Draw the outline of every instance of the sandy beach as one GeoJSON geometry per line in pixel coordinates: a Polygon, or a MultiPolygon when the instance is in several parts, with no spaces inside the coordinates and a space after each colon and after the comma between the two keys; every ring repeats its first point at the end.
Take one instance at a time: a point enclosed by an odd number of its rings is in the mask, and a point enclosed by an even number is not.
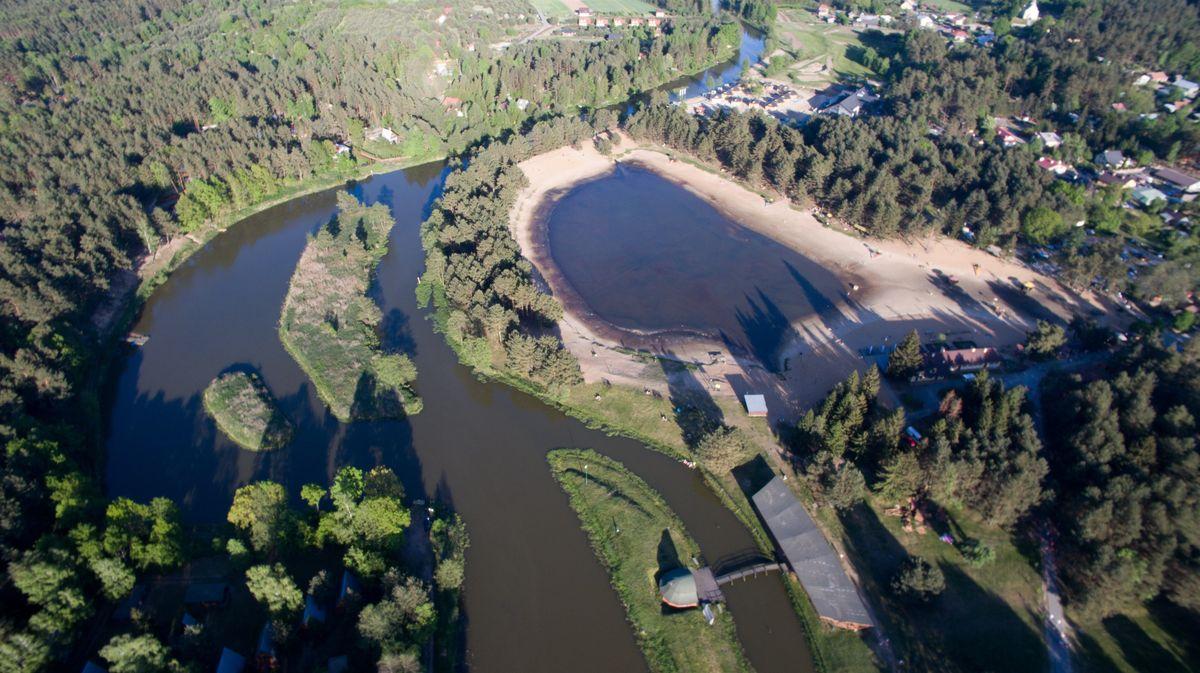
{"type": "Polygon", "coordinates": [[[1083,296],[1014,260],[1004,260],[955,240],[934,237],[910,242],[862,239],[820,223],[810,209],[797,209],[780,197],[773,202],[723,177],[625,138],[609,158],[588,145],[579,149],[563,148],[527,160],[520,165],[530,181],[511,212],[511,229],[523,252],[567,310],[559,326],[566,346],[579,358],[585,378],[664,391],[670,385],[702,386],[712,395],[766,393],[773,420],[791,419],[853,369],[864,370],[879,359],[866,351],[881,349],[916,328],[927,341],[943,334],[954,340],[970,340],[980,345],[1007,348],[1022,342],[1040,317],[1067,320],[1075,313],[1088,313],[1102,307],[1098,298],[1083,296]],[[637,345],[699,366],[670,375],[687,380],[666,380],[661,369],[619,347],[629,334],[591,314],[555,266],[545,244],[544,215],[552,201],[578,183],[612,172],[616,161],[632,163],[655,172],[700,197],[738,224],[768,237],[821,264],[845,283],[834,318],[814,315],[792,324],[796,334],[781,350],[779,358],[788,360],[787,372],[776,374],[751,359],[731,353],[714,340],[679,337],[637,345]]]}

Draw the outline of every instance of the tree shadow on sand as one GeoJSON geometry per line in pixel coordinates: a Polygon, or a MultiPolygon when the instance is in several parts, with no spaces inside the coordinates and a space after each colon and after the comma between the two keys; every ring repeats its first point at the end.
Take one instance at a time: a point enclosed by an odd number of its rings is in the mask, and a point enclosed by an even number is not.
{"type": "Polygon", "coordinates": [[[724,414],[705,386],[705,382],[675,358],[675,354],[668,350],[658,360],[668,386],[668,395],[674,416],[673,420],[678,426],[685,443],[690,448],[694,448],[703,437],[724,425],[724,414]]]}

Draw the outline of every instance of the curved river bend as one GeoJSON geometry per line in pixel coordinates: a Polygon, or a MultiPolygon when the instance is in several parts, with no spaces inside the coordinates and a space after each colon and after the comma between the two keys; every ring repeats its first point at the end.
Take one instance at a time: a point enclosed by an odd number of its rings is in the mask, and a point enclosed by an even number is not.
{"type": "MultiPolygon", "coordinates": [[[[178,501],[189,521],[222,522],[237,486],[268,478],[283,483],[295,498],[304,482],[327,483],[340,466],[388,464],[399,473],[410,496],[443,499],[463,515],[471,535],[464,599],[467,623],[466,662],[472,670],[505,672],[640,671],[646,668],[621,607],[545,460],[546,451],[562,446],[593,448],[622,462],[660,491],[711,560],[754,547],[750,534],[692,471],[632,441],[593,431],[536,400],[500,384],[480,382],[463,366],[415,307],[414,286],[424,266],[418,228],[440,182],[440,166],[425,166],[375,177],[347,188],[363,202],[389,204],[397,223],[391,235],[391,249],[379,267],[374,290],[384,315],[384,345],[411,353],[419,371],[418,388],[426,404],[421,415],[400,421],[339,425],[278,341],[277,320],[290,277],[309,234],[335,214],[334,190],[303,197],[261,213],[231,228],[197,253],[151,297],[134,329],[152,338],[127,359],[110,392],[107,480],[110,495],[146,499],[162,495],[178,501]],[[203,411],[200,394],[211,379],[229,367],[247,364],[259,369],[298,430],[290,446],[273,454],[246,453],[218,434],[203,411]]],[[[803,630],[778,576],[766,576],[726,588],[729,604],[751,662],[760,673],[812,670],[803,630]]]]}

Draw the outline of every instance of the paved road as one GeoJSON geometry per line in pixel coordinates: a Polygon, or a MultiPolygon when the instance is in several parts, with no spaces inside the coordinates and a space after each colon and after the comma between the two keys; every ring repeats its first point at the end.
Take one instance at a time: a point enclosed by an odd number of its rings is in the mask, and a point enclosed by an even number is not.
{"type": "Polygon", "coordinates": [[[1042,537],[1041,548],[1043,571],[1043,589],[1046,618],[1044,625],[1044,634],[1047,645],[1051,673],[1073,673],[1071,628],[1065,617],[1057,581],[1054,575],[1055,560],[1052,544],[1047,537],[1042,537]]]}

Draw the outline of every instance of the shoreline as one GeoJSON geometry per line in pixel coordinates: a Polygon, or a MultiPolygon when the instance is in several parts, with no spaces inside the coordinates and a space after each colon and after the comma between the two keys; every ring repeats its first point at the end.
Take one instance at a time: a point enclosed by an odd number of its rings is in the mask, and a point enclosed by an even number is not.
{"type": "Polygon", "coordinates": [[[564,315],[558,324],[565,346],[578,357],[586,382],[606,381],[662,391],[682,382],[715,395],[743,394],[749,391],[766,393],[773,417],[789,419],[853,369],[865,369],[878,358],[861,354],[890,345],[915,328],[926,342],[941,336],[1004,349],[1022,343],[1039,318],[1062,321],[1108,307],[1095,297],[1080,294],[1015,261],[997,257],[959,241],[932,236],[911,241],[862,239],[818,222],[811,208],[797,208],[781,197],[768,204],[766,196],[737,183],[721,169],[711,169],[688,156],[640,144],[623,134],[611,157],[602,155],[589,144],[580,149],[562,148],[520,162],[529,184],[518,196],[510,215],[510,229],[524,256],[534,265],[537,277],[563,305],[564,315]],[[619,162],[648,170],[701,198],[737,225],[764,236],[822,266],[842,283],[831,315],[810,315],[791,323],[796,336],[780,347],[777,361],[768,363],[730,351],[727,345],[704,334],[665,331],[645,333],[615,325],[595,314],[564,276],[548,248],[548,218],[558,200],[577,186],[610,175],[619,162]],[[700,371],[668,375],[667,380],[645,374],[645,357],[673,359],[700,371]],[[1028,281],[1035,287],[1027,293],[1019,288],[1028,281]]]}

